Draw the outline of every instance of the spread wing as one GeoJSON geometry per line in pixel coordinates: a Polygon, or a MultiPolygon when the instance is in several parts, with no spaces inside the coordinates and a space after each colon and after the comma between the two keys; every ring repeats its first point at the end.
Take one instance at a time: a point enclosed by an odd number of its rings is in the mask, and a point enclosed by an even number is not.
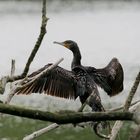
{"type": "MultiPolygon", "coordinates": [[[[24,94],[39,93],[43,93],[54,96],[65,98],[75,99],[76,98],[75,87],[75,82],[76,82],[74,78],[74,74],[70,71],[64,69],[58,66],[56,68],[52,69],[49,73],[45,73],[42,75],[36,80],[32,83],[30,84],[24,83],[28,85],[26,86],[23,85],[23,88],[19,89],[17,92],[17,94],[24,94]]],[[[37,71],[32,73],[32,74],[28,76],[30,78],[38,74],[45,69],[51,65],[52,64],[49,64],[45,66],[37,71]]]]}
{"type": "Polygon", "coordinates": [[[93,78],[96,83],[97,84],[106,91],[109,96],[113,96],[119,93],[123,90],[123,86],[124,74],[123,69],[121,65],[118,60],[119,59],[113,58],[110,62],[105,68],[101,69],[96,69],[92,67],[89,67],[89,71],[91,72],[93,78]]]}

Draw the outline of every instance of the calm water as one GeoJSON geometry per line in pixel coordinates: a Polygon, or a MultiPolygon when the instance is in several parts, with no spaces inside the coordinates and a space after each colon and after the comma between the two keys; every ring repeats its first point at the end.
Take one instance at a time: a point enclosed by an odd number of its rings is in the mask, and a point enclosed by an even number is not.
{"type": "MultiPolygon", "coordinates": [[[[65,68],[70,69],[70,65],[72,57],[72,53],[68,50],[64,48],[57,45],[53,44],[53,41],[63,41],[69,39],[76,41],[79,45],[82,55],[82,61],[83,65],[89,65],[97,67],[104,67],[113,57],[117,57],[120,61],[123,66],[125,74],[125,79],[124,83],[125,87],[124,91],[118,96],[111,98],[107,97],[103,91],[101,91],[101,95],[104,103],[109,102],[123,102],[130,89],[134,79],[138,72],[140,68],[140,42],[139,38],[140,34],[140,3],[111,2],[79,2],[71,3],[73,2],[63,3],[65,2],[60,3],[58,2],[48,3],[47,6],[47,15],[50,19],[47,26],[47,33],[44,39],[41,47],[37,54],[35,59],[31,66],[30,72],[35,70],[50,62],[56,62],[59,58],[64,57],[64,61],[60,65],[65,68]]],[[[17,74],[21,73],[38,36],[40,26],[41,18],[41,2],[16,2],[12,1],[10,2],[0,2],[0,49],[1,47],[0,56],[1,59],[0,64],[1,69],[0,71],[0,75],[5,75],[9,74],[10,70],[10,65],[11,59],[16,59],[16,72],[17,74]]],[[[25,97],[20,98],[24,103],[24,98],[25,98],[27,102],[31,100],[36,100],[36,96],[25,97]]],[[[15,97],[13,102],[17,102],[19,99],[19,97],[15,97]]],[[[44,100],[44,96],[39,96],[40,100],[44,100]]],[[[60,104],[59,99],[58,100],[58,104],[60,104]]],[[[70,101],[65,101],[68,103],[70,101]]]]}
{"type": "MultiPolygon", "coordinates": [[[[86,3],[88,2],[74,3],[61,3],[56,2],[52,3],[48,3],[47,15],[50,19],[47,26],[47,33],[40,49],[33,63],[32,63],[30,72],[39,68],[49,62],[56,62],[59,58],[64,57],[64,61],[60,64],[65,68],[70,69],[70,65],[72,57],[72,55],[70,51],[59,46],[53,44],[53,41],[63,41],[67,39],[71,39],[76,41],[78,43],[83,57],[82,62],[85,65],[91,65],[97,67],[104,67],[110,61],[112,57],[117,57],[123,65],[125,74],[125,90],[119,97],[114,97],[111,101],[113,100],[119,99],[126,94],[125,91],[129,90],[136,75],[139,70],[140,66],[140,40],[139,42],[140,30],[139,26],[140,24],[140,3],[118,3],[120,2],[115,3],[103,2],[105,3],[94,2],[86,3]]],[[[10,63],[11,59],[16,59],[16,72],[17,74],[21,73],[29,55],[33,47],[39,32],[41,11],[41,3],[39,2],[31,3],[33,2],[12,2],[0,2],[0,47],[1,49],[0,54],[1,58],[0,65],[1,68],[0,75],[5,75],[9,74],[10,70],[10,63]]],[[[106,99],[110,101],[111,100],[108,98],[106,99]]]]}
{"type": "MultiPolygon", "coordinates": [[[[140,69],[140,26],[140,3],[111,2],[78,2],[60,3],[58,2],[48,3],[47,10],[47,15],[50,19],[47,26],[47,33],[44,39],[41,47],[37,54],[35,59],[31,66],[30,72],[36,70],[46,64],[50,62],[56,62],[59,58],[64,57],[64,61],[60,65],[65,68],[70,69],[70,65],[72,57],[71,51],[57,45],[53,44],[53,41],[63,41],[69,39],[76,41],[79,45],[82,55],[82,61],[83,65],[89,65],[97,67],[102,67],[106,66],[113,57],[117,57],[120,61],[123,66],[125,74],[125,79],[124,84],[125,88],[123,92],[119,95],[115,97],[111,98],[107,97],[103,91],[101,91],[102,100],[104,104],[120,103],[124,103],[126,96],[132,85],[136,75],[140,69]]],[[[33,47],[38,36],[40,26],[41,18],[41,6],[40,2],[16,2],[13,1],[9,2],[0,2],[0,69],[0,76],[10,74],[10,65],[11,59],[16,59],[16,74],[20,74],[22,71],[29,55],[33,47]]],[[[78,100],[76,102],[60,99],[53,98],[45,96],[45,108],[50,107],[56,107],[63,108],[64,104],[66,104],[66,108],[75,109],[77,105],[80,105],[78,100]]],[[[38,95],[27,96],[29,97],[22,96],[14,97],[12,103],[25,104],[35,106],[39,106],[42,108],[41,102],[44,100],[44,96],[38,95]]],[[[136,96],[139,97],[140,88],[139,88],[136,96]]],[[[0,97],[5,99],[5,96],[0,97]]]]}
{"type": "MultiPolygon", "coordinates": [[[[123,93],[111,99],[106,96],[104,97],[103,101],[109,101],[107,102],[118,101],[123,100],[130,88],[136,75],[139,70],[140,66],[140,42],[139,38],[140,34],[140,27],[139,29],[140,21],[140,3],[118,3],[108,3],[106,2],[102,3],[92,2],[88,3],[84,2],[78,3],[61,3],[56,2],[52,3],[48,3],[47,15],[50,19],[47,26],[47,33],[44,39],[41,47],[37,54],[35,59],[31,66],[30,72],[35,70],[50,62],[56,62],[59,58],[64,57],[64,61],[60,65],[65,68],[70,69],[70,65],[72,57],[72,53],[68,50],[64,48],[57,45],[53,44],[53,41],[63,41],[67,39],[75,40],[79,45],[82,55],[82,63],[85,65],[89,65],[97,67],[104,67],[110,61],[112,57],[117,57],[120,61],[123,66],[125,74],[125,82],[124,80],[125,89],[123,93]]],[[[10,73],[10,63],[11,59],[16,59],[16,73],[20,74],[22,71],[29,55],[38,36],[40,24],[41,8],[41,3],[39,2],[31,3],[33,2],[12,2],[0,2],[0,47],[1,49],[0,54],[1,58],[0,65],[1,69],[0,71],[0,75],[6,75],[10,73]]],[[[101,91],[101,97],[105,93],[101,91]]]]}

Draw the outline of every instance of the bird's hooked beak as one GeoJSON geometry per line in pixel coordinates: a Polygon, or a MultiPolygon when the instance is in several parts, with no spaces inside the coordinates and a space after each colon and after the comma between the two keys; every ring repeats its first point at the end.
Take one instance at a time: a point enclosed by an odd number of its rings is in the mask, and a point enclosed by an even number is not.
{"type": "Polygon", "coordinates": [[[52,43],[61,45],[67,48],[69,48],[69,47],[66,43],[62,42],[57,42],[55,41],[52,43]]]}

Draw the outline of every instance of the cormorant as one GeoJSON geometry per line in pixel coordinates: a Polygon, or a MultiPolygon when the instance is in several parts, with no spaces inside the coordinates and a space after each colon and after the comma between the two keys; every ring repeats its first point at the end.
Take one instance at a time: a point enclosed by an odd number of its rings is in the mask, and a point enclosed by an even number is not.
{"type": "Polygon", "coordinates": [[[63,42],[56,42],[56,41],[53,43],[61,45],[67,48],[72,51],[73,55],[73,59],[71,65],[71,70],[73,70],[76,66],[81,67],[86,70],[86,71],[94,80],[96,84],[105,90],[110,97],[115,95],[119,93],[123,90],[123,84],[124,74],[123,69],[117,58],[113,58],[106,67],[105,67],[101,69],[96,69],[95,67],[87,66],[82,66],[81,63],[81,54],[78,46],[77,43],[71,40],[67,40],[63,42]]]}
{"type": "MultiPolygon", "coordinates": [[[[48,73],[45,73],[42,75],[34,82],[25,86],[17,91],[17,94],[23,94],[40,93],[44,93],[50,95],[64,98],[75,99],[79,96],[82,105],[93,91],[95,93],[89,102],[89,106],[91,107],[93,111],[105,111],[101,103],[101,101],[97,86],[98,85],[106,91],[109,96],[113,96],[117,94],[123,90],[123,70],[121,65],[117,59],[113,58],[110,62],[105,68],[101,69],[97,69],[93,67],[86,66],[82,66],[81,63],[81,54],[78,46],[76,42],[69,40],[62,42],[53,42],[59,44],[67,48],[72,51],[73,55],[73,60],[71,66],[72,71],[69,71],[61,67],[57,66],[48,73]]],[[[53,64],[50,64],[46,65],[37,71],[34,72],[30,75],[27,77],[32,77],[37,74],[39,73],[48,67],[53,64]]]]}

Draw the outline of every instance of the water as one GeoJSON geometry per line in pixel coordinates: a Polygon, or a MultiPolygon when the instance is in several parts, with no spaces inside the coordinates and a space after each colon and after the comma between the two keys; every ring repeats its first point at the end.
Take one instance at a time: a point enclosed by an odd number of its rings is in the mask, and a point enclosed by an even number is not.
{"type": "MultiPolygon", "coordinates": [[[[47,25],[47,33],[37,54],[31,66],[30,72],[34,71],[48,63],[57,61],[59,58],[64,57],[64,61],[60,65],[66,69],[70,69],[71,59],[72,61],[72,55],[70,51],[53,43],[53,41],[63,41],[69,39],[76,41],[80,48],[82,55],[82,61],[83,65],[90,65],[96,67],[105,67],[113,57],[117,57],[123,66],[125,75],[125,79],[124,83],[125,89],[120,95],[110,98],[101,90],[100,92],[102,99],[104,105],[108,104],[115,105],[124,103],[127,95],[140,68],[140,43],[139,39],[140,33],[140,3],[132,2],[83,2],[85,1],[77,2],[68,2],[68,3],[56,1],[57,2],[48,3],[47,10],[47,15],[50,19],[47,25]]],[[[0,66],[0,76],[10,74],[10,65],[11,59],[16,59],[16,74],[20,74],[24,67],[28,57],[35,43],[39,33],[41,18],[41,2],[17,2],[13,1],[5,2],[0,2],[0,59],[1,57],[0,66]]],[[[42,108],[52,108],[56,107],[60,109],[65,105],[67,109],[77,109],[80,105],[78,99],[76,102],[72,101],[58,99],[51,97],[47,97],[43,95],[32,95],[27,97],[23,96],[14,97],[11,103],[18,104],[25,104],[28,106],[32,106],[42,108]]],[[[140,87],[135,98],[139,97],[140,87]]],[[[5,96],[1,96],[1,98],[5,98],[5,96]]]]}

